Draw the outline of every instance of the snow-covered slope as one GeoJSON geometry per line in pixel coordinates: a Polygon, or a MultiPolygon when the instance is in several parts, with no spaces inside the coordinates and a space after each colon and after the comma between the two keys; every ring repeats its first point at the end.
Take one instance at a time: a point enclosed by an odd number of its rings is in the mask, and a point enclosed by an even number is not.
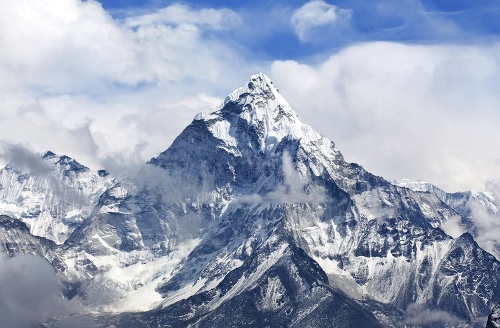
{"type": "Polygon", "coordinates": [[[491,313],[488,318],[488,322],[487,323],[486,328],[500,328],[500,303],[498,303],[493,309],[491,313]]]}
{"type": "Polygon", "coordinates": [[[424,181],[418,180],[403,179],[392,182],[401,187],[405,187],[415,191],[426,192],[434,194],[445,203],[453,208],[464,217],[472,217],[472,208],[478,205],[483,207],[484,209],[492,214],[496,214],[498,211],[498,207],[497,200],[489,193],[472,190],[471,191],[448,193],[444,191],[432,184],[424,181]]]}
{"type": "Polygon", "coordinates": [[[500,239],[497,237],[500,232],[500,219],[499,202],[495,199],[491,193],[485,192],[471,191],[448,193],[442,190],[430,183],[417,180],[404,179],[397,181],[393,181],[394,184],[416,191],[427,192],[436,195],[439,199],[452,208],[460,215],[448,219],[447,221],[441,222],[440,227],[448,234],[456,237],[465,232],[472,234],[480,246],[493,254],[499,259],[500,257],[500,239]]]}
{"type": "Polygon", "coordinates": [[[453,239],[439,227],[445,222],[467,219],[433,193],[417,191],[395,185],[366,171],[359,165],[345,162],[335,144],[301,122],[266,75],[257,73],[244,86],[234,91],[217,109],[197,115],[168,149],[149,161],[133,179],[113,184],[100,195],[88,216],[78,224],[66,242],[46,255],[70,288],[68,296],[78,300],[89,310],[110,311],[116,313],[95,318],[101,325],[127,327],[183,326],[218,327],[248,326],[331,327],[420,326],[415,309],[435,314],[426,318],[429,325],[470,325],[489,314],[491,307],[500,300],[500,263],[477,245],[472,235],[465,233],[453,239]]]}
{"type": "Polygon", "coordinates": [[[65,241],[82,220],[90,214],[98,198],[112,184],[112,179],[105,170],[95,172],[80,164],[75,160],[66,156],[59,156],[49,151],[42,156],[36,164],[36,169],[25,165],[19,166],[12,163],[0,170],[0,213],[19,219],[27,225],[33,235],[47,238],[61,244],[65,241]]]}
{"type": "MultiPolygon", "coordinates": [[[[211,214],[201,219],[189,218],[189,231],[202,240],[179,266],[175,275],[165,280],[157,290],[163,294],[162,311],[171,315],[184,299],[192,300],[191,312],[182,314],[182,318],[195,321],[215,311],[223,304],[253,289],[251,281],[258,281],[272,266],[263,265],[257,276],[248,272],[224,294],[219,291],[225,278],[233,272],[244,269],[244,263],[256,253],[268,259],[277,257],[273,251],[264,252],[270,240],[284,238],[305,251],[306,255],[315,260],[329,277],[331,286],[359,300],[373,301],[404,310],[415,303],[430,309],[445,311],[458,320],[469,322],[489,311],[489,304],[500,296],[490,286],[498,286],[499,264],[492,256],[481,250],[468,234],[455,240],[436,227],[458,214],[435,196],[397,187],[379,177],[373,176],[358,165],[345,162],[333,143],[302,124],[266,77],[261,74],[252,77],[247,85],[232,93],[220,107],[213,111],[198,115],[168,150],[151,160],[149,166],[161,169],[166,177],[161,192],[164,206],[165,200],[190,203],[193,209],[205,208],[211,214]],[[478,287],[473,284],[479,275],[478,287]],[[201,296],[203,304],[196,303],[201,296]],[[212,210],[221,205],[220,210],[212,210]]],[[[187,231],[183,215],[171,216],[165,230],[167,236],[184,235],[187,231]]]]}
{"type": "Polygon", "coordinates": [[[45,257],[47,256],[51,259],[53,258],[52,253],[56,247],[55,243],[42,237],[34,236],[29,232],[29,228],[22,222],[6,215],[0,215],[0,252],[12,256],[22,254],[37,254],[45,257]]]}
{"type": "Polygon", "coordinates": [[[247,86],[237,90],[215,111],[199,115],[166,152],[150,162],[172,172],[204,173],[197,176],[198,181],[204,181],[206,189],[225,190],[227,207],[212,225],[212,230],[193,251],[175,276],[157,290],[165,295],[164,307],[175,306],[179,289],[185,297],[214,289],[228,273],[240,267],[242,262],[270,238],[286,236],[316,261],[331,278],[331,284],[354,297],[396,306],[403,310],[415,303],[431,308],[448,312],[458,320],[471,321],[487,312],[492,301],[500,297],[497,291],[491,292],[491,286],[498,286],[500,265],[492,256],[481,250],[468,234],[454,240],[436,226],[458,214],[435,196],[397,187],[379,177],[373,176],[358,165],[345,162],[333,143],[300,122],[266,77],[260,74],[252,77],[247,86]],[[473,274],[464,268],[475,267],[473,274]],[[188,147],[189,152],[179,152],[188,147]],[[473,280],[482,287],[478,289],[473,280]],[[482,288],[490,290],[483,294],[482,288]]]}

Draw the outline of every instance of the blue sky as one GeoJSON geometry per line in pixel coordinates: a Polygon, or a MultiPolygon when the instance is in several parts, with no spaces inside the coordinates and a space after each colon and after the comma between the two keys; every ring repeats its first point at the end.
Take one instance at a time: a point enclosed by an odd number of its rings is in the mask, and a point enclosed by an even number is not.
{"type": "Polygon", "coordinates": [[[262,71],[272,79],[303,121],[335,142],[348,161],[357,162],[372,172],[388,179],[409,178],[427,180],[448,191],[492,188],[500,179],[500,139],[497,132],[500,125],[500,1],[357,0],[345,1],[174,1],[18,0],[0,2],[0,142],[0,165],[9,162],[13,145],[39,152],[49,150],[71,156],[94,169],[104,167],[116,174],[126,174],[165,149],[198,112],[212,109],[229,93],[246,82],[251,74],[262,71]]]}
{"type": "Polygon", "coordinates": [[[490,38],[496,38],[500,32],[500,2],[492,0],[485,1],[449,0],[444,1],[392,0],[373,1],[359,0],[324,1],[324,3],[342,9],[350,10],[352,14],[347,25],[341,28],[329,23],[313,27],[311,35],[306,42],[300,42],[290,23],[290,19],[296,9],[307,3],[307,1],[182,1],[113,1],[103,0],[101,2],[104,8],[117,18],[143,11],[157,10],[176,3],[184,4],[193,8],[231,8],[243,19],[242,27],[233,33],[228,33],[223,36],[245,48],[262,60],[277,59],[297,59],[315,57],[319,54],[333,52],[356,42],[379,41],[393,41],[430,44],[443,42],[452,43],[486,42],[490,38]],[[247,26],[265,24],[268,29],[250,28],[243,28],[247,26]]]}

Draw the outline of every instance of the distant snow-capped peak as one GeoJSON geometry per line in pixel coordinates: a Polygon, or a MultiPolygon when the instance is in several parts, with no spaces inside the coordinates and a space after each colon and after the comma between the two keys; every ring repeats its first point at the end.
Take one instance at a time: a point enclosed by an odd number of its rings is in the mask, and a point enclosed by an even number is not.
{"type": "Polygon", "coordinates": [[[406,178],[405,179],[397,180],[392,181],[393,184],[400,187],[404,187],[410,189],[414,191],[424,192],[428,192],[432,193],[436,195],[442,200],[446,203],[449,203],[448,198],[462,198],[467,200],[475,200],[479,202],[485,206],[490,210],[496,213],[497,211],[495,204],[498,200],[495,199],[491,193],[473,190],[464,191],[449,193],[444,191],[438,187],[428,182],[420,180],[413,180],[406,178]]]}
{"type": "Polygon", "coordinates": [[[0,170],[0,214],[8,215],[24,222],[29,227],[31,234],[49,239],[59,244],[63,243],[82,220],[90,214],[98,198],[113,182],[113,178],[104,170],[94,171],[65,155],[58,155],[50,151],[40,154],[29,154],[10,163],[4,168],[0,170]]]}

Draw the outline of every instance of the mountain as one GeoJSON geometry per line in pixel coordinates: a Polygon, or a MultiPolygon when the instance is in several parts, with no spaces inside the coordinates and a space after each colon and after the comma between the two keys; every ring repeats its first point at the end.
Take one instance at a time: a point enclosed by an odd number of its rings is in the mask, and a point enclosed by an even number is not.
{"type": "Polygon", "coordinates": [[[493,197],[491,193],[487,192],[469,191],[448,193],[427,182],[407,179],[392,182],[401,187],[405,187],[415,191],[427,192],[435,195],[442,201],[456,211],[460,216],[444,222],[441,222],[440,227],[447,233],[454,236],[467,232],[474,236],[479,245],[490,252],[498,258],[500,258],[500,242],[498,238],[500,231],[500,220],[499,201],[493,197]]]}
{"type": "MultiPolygon", "coordinates": [[[[267,76],[257,73],[245,85],[231,93],[220,106],[211,111],[197,115],[167,150],[150,160],[133,178],[112,183],[96,198],[89,215],[79,222],[62,245],[52,244],[43,250],[29,249],[47,258],[54,266],[67,288],[66,297],[82,305],[82,312],[96,313],[91,318],[96,325],[128,327],[182,326],[231,327],[238,325],[253,327],[412,327],[473,326],[489,314],[492,306],[500,301],[500,264],[494,256],[483,250],[468,232],[453,239],[440,228],[443,221],[468,219],[432,193],[417,191],[398,186],[368,172],[359,165],[346,162],[334,143],[301,122],[267,76]]],[[[24,238],[28,240],[27,230],[19,226],[24,238]]],[[[24,253],[20,248],[14,255],[24,253]]]]}
{"type": "Polygon", "coordinates": [[[10,163],[4,168],[0,170],[0,212],[20,220],[26,224],[33,235],[47,238],[59,244],[63,243],[77,226],[89,215],[97,199],[112,183],[112,179],[105,170],[93,171],[67,156],[59,156],[49,151],[30,163],[10,163]]]}
{"type": "Polygon", "coordinates": [[[470,191],[449,193],[444,191],[432,184],[424,181],[405,179],[401,180],[393,181],[393,183],[401,187],[405,187],[415,191],[428,192],[434,194],[445,203],[457,211],[461,215],[466,218],[471,218],[473,214],[473,208],[476,206],[480,206],[490,213],[495,215],[498,211],[498,206],[495,200],[491,194],[472,190],[470,191]]]}
{"type": "Polygon", "coordinates": [[[487,323],[486,328],[499,328],[500,326],[500,303],[493,308],[492,312],[488,318],[488,322],[487,323]]]}

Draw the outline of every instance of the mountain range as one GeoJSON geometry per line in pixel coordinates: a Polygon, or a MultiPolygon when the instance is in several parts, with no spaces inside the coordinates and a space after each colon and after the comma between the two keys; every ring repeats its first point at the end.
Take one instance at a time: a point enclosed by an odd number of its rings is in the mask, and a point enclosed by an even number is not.
{"type": "Polygon", "coordinates": [[[479,207],[491,215],[498,214],[498,201],[491,194],[474,192],[449,194],[430,184],[407,180],[392,182],[368,172],[361,165],[346,162],[334,143],[302,122],[266,75],[260,73],[251,77],[245,85],[234,91],[215,109],[197,115],[167,150],[150,160],[130,178],[116,179],[104,170],[93,171],[68,157],[50,152],[11,163],[0,171],[0,249],[13,259],[31,254],[44,258],[53,269],[62,287],[64,310],[49,317],[42,315],[24,322],[25,326],[41,324],[50,327],[69,327],[78,322],[87,327],[235,327],[484,327],[494,305],[500,302],[500,270],[498,238],[481,238],[486,233],[475,218],[473,209],[479,207]]]}

